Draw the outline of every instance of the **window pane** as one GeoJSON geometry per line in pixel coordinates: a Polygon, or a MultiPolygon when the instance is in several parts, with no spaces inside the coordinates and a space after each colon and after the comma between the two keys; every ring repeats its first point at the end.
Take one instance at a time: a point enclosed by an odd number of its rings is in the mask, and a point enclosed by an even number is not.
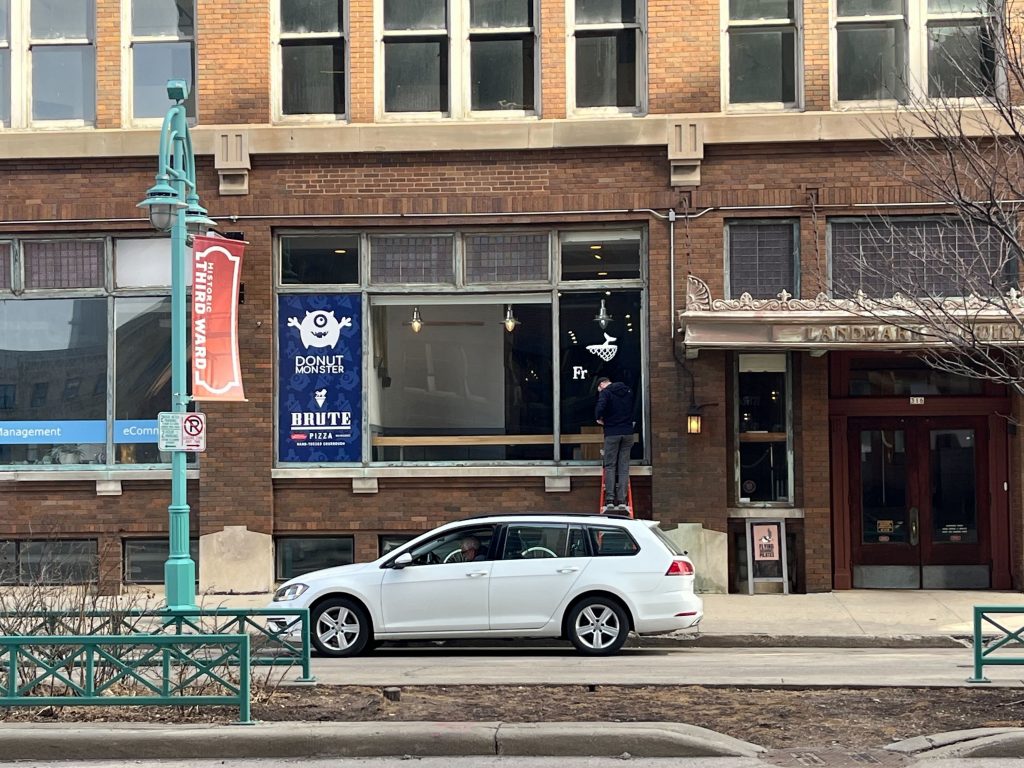
{"type": "Polygon", "coordinates": [[[343,19],[342,3],[337,0],[281,0],[281,17],[282,31],[286,33],[337,32],[342,31],[343,19]]]}
{"type": "Polygon", "coordinates": [[[552,460],[553,438],[551,307],[547,304],[512,304],[519,325],[510,333],[504,327],[506,304],[435,304],[416,306],[411,300],[408,304],[373,307],[373,344],[374,384],[367,405],[376,461],[455,461],[552,460]],[[420,332],[414,332],[409,321],[418,308],[423,324],[420,332]],[[424,444],[424,439],[402,442],[406,437],[438,437],[437,445],[424,444]],[[507,436],[519,436],[525,439],[509,440],[507,436]]]}
{"type": "Polygon", "coordinates": [[[636,33],[633,29],[607,33],[576,33],[576,102],[579,107],[614,106],[625,107],[636,106],[636,33]]]}
{"type": "Polygon", "coordinates": [[[134,36],[164,36],[188,38],[192,37],[195,31],[193,0],[132,0],[132,31],[134,36]]]}
{"type": "MultiPolygon", "coordinates": [[[[115,274],[115,285],[120,288],[143,287],[160,287],[169,288],[171,284],[171,247],[169,238],[115,239],[114,244],[115,274]]],[[[186,283],[190,286],[192,277],[190,269],[186,269],[186,283]]],[[[191,247],[186,247],[186,259],[191,259],[191,247]]]]}
{"type": "Polygon", "coordinates": [[[447,27],[446,0],[384,0],[384,22],[386,30],[443,29],[447,27]]]}
{"type": "Polygon", "coordinates": [[[486,235],[481,234],[465,236],[466,283],[489,283],[549,280],[549,239],[547,234],[508,234],[486,235]]]}
{"type": "Polygon", "coordinates": [[[93,40],[94,30],[94,17],[93,0],[31,0],[30,22],[32,39],[49,39],[72,38],[93,40]]]}
{"type": "Polygon", "coordinates": [[[546,557],[567,557],[568,525],[512,525],[508,527],[502,559],[507,560],[530,559],[546,557]]]}
{"type": "Polygon", "coordinates": [[[0,42],[9,42],[9,27],[10,5],[9,0],[0,0],[0,42]]]}
{"type": "Polygon", "coordinates": [[[10,244],[6,243],[0,243],[0,290],[9,290],[11,287],[11,271],[10,244]]]}
{"type": "Polygon", "coordinates": [[[987,14],[992,12],[992,0],[928,0],[928,10],[929,14],[943,14],[947,13],[966,14],[976,14],[980,15],[987,14]]]}
{"type": "Polygon", "coordinates": [[[193,44],[189,42],[153,43],[137,44],[133,45],[134,67],[133,110],[135,118],[162,117],[172,103],[167,95],[166,83],[170,79],[182,79],[189,85],[189,95],[185,106],[189,117],[195,117],[194,68],[193,44]]]}
{"type": "Polygon", "coordinates": [[[445,112],[448,108],[448,49],[446,40],[422,40],[398,41],[385,41],[385,109],[389,112],[445,112]]]}
{"type": "Polygon", "coordinates": [[[59,240],[55,241],[26,241],[22,243],[26,288],[71,288],[102,287],[104,283],[103,273],[104,245],[102,241],[59,240]]]}
{"type": "Polygon", "coordinates": [[[641,240],[639,232],[620,232],[597,231],[593,232],[568,232],[561,235],[561,280],[595,280],[640,278],[641,240]]]}
{"type": "Polygon", "coordinates": [[[783,442],[740,442],[740,495],[739,499],[740,503],[759,502],[780,502],[789,501],[788,483],[789,479],[787,443],[783,442]]]}
{"type": "MultiPolygon", "coordinates": [[[[164,579],[164,567],[169,555],[169,539],[161,539],[133,540],[129,539],[123,541],[124,571],[124,580],[128,583],[162,583],[164,579]]],[[[199,549],[199,540],[194,538],[190,540],[190,556],[196,564],[196,577],[198,581],[199,549]]]]}
{"type": "Polygon", "coordinates": [[[904,430],[862,430],[860,451],[862,543],[908,543],[910,530],[907,500],[908,470],[905,435],[904,430]]]}
{"type": "Polygon", "coordinates": [[[96,539],[81,541],[25,541],[20,543],[20,556],[19,581],[23,584],[52,584],[63,583],[72,584],[91,583],[96,581],[98,560],[96,539]]]}
{"type": "Polygon", "coordinates": [[[638,460],[644,456],[642,414],[641,295],[639,291],[596,291],[583,293],[564,292],[559,300],[559,324],[562,440],[560,459],[601,462],[602,428],[595,421],[596,385],[598,378],[606,376],[614,382],[624,382],[633,391],[635,431],[640,437],[633,445],[631,459],[638,460]],[[594,318],[599,314],[602,299],[610,320],[603,330],[594,318]]]}
{"type": "Polygon", "coordinates": [[[735,20],[772,19],[793,18],[793,0],[730,0],[730,19],[735,20]]]}
{"type": "Polygon", "coordinates": [[[17,559],[17,546],[16,542],[8,540],[9,541],[0,541],[0,584],[10,584],[17,583],[18,576],[17,559]]]}
{"type": "Polygon", "coordinates": [[[636,22],[636,0],[575,0],[575,16],[576,24],[619,23],[631,23],[636,22]]]}
{"type": "Polygon", "coordinates": [[[838,0],[838,16],[885,15],[900,15],[904,14],[903,0],[838,0]]]}
{"type": "Polygon", "coordinates": [[[957,396],[984,394],[984,382],[931,368],[925,362],[915,359],[895,361],[891,359],[879,360],[869,358],[865,360],[851,360],[848,395],[852,397],[865,397],[880,396],[891,397],[948,395],[957,396]]]}
{"type": "Polygon", "coordinates": [[[20,391],[32,393],[30,398],[20,398],[14,410],[4,412],[0,427],[0,464],[92,464],[105,462],[106,420],[106,389],[97,393],[92,383],[107,374],[107,300],[103,298],[0,301],[0,327],[5,331],[0,337],[0,381],[16,385],[20,391]]]}
{"type": "Polygon", "coordinates": [[[932,541],[946,543],[978,543],[978,532],[975,456],[975,431],[971,429],[953,430],[930,430],[932,534],[932,541]]]}
{"type": "Polygon", "coordinates": [[[359,284],[359,237],[355,235],[340,235],[342,236],[302,237],[285,236],[281,238],[282,284],[359,284]]]}
{"type": "Polygon", "coordinates": [[[115,300],[116,353],[115,392],[115,427],[116,459],[118,463],[168,463],[171,455],[158,452],[156,424],[159,412],[168,410],[171,399],[170,382],[171,350],[171,301],[169,297],[157,298],[119,298],[115,300]]]}
{"type": "Polygon", "coordinates": [[[639,547],[629,534],[621,528],[588,526],[587,530],[590,537],[592,550],[598,556],[619,556],[634,555],[639,551],[639,547]]]}
{"type": "Polygon", "coordinates": [[[964,97],[991,95],[994,91],[995,54],[988,28],[978,24],[964,24],[945,26],[928,26],[928,53],[929,97],[964,97]]]}
{"type": "MultiPolygon", "coordinates": [[[[396,534],[391,534],[387,535],[382,535],[378,537],[378,556],[383,556],[413,539],[416,535],[396,534]]],[[[0,557],[2,557],[2,543],[0,543],[0,557]]]]}
{"type": "Polygon", "coordinates": [[[286,580],[320,569],[350,564],[354,562],[354,547],[353,538],[349,536],[339,537],[307,537],[303,538],[283,537],[277,538],[275,542],[277,570],[277,579],[286,580]]]}
{"type": "Polygon", "coordinates": [[[78,119],[91,122],[95,119],[95,51],[92,45],[74,46],[37,46],[32,49],[32,111],[34,120],[78,119]]]}
{"type": "Polygon", "coordinates": [[[10,50],[0,50],[0,125],[10,125],[10,50]]]}
{"type": "Polygon", "coordinates": [[[840,100],[870,100],[901,99],[904,91],[905,31],[901,21],[890,24],[864,25],[841,25],[837,28],[838,48],[838,92],[840,100]]]}
{"type": "Polygon", "coordinates": [[[729,32],[730,50],[730,103],[782,102],[790,103],[795,101],[795,29],[734,29],[729,32]]]}
{"type": "Polygon", "coordinates": [[[283,96],[282,110],[284,114],[328,114],[341,115],[345,113],[345,64],[344,41],[319,41],[294,41],[282,42],[282,74],[283,96]]]}
{"type": "Polygon", "coordinates": [[[454,283],[453,264],[453,238],[449,236],[382,236],[371,238],[371,279],[373,283],[454,283]]]}
{"type": "Polygon", "coordinates": [[[533,27],[533,5],[531,0],[470,0],[471,18],[471,27],[476,28],[527,27],[533,27]]]}
{"type": "Polygon", "coordinates": [[[782,289],[795,294],[794,275],[795,250],[794,225],[789,222],[775,224],[730,224],[728,229],[729,245],[730,297],[736,298],[746,292],[757,298],[774,298],[782,289]]]}
{"type": "Polygon", "coordinates": [[[526,37],[490,37],[471,40],[472,110],[532,110],[534,106],[533,92],[534,88],[533,35],[526,37]]]}

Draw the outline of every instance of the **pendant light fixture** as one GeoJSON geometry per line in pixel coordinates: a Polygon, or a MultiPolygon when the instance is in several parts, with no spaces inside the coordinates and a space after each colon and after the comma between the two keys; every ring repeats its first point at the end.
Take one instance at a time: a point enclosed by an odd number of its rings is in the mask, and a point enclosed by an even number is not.
{"type": "Polygon", "coordinates": [[[605,299],[601,298],[599,313],[594,317],[594,321],[598,323],[602,330],[606,329],[613,318],[607,311],[605,303],[605,299]]]}
{"type": "Polygon", "coordinates": [[[418,307],[414,307],[413,312],[412,320],[410,321],[410,325],[414,333],[418,333],[422,330],[423,322],[418,307]]]}
{"type": "Polygon", "coordinates": [[[517,326],[521,324],[519,320],[514,316],[512,306],[510,303],[507,307],[505,317],[503,323],[507,332],[512,333],[517,326]]]}

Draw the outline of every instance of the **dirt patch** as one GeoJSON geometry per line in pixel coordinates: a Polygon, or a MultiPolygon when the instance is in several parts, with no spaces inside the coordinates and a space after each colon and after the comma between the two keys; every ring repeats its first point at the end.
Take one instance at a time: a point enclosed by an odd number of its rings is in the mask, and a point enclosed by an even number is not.
{"type": "MultiPolygon", "coordinates": [[[[969,688],[932,689],[898,688],[802,690],[689,686],[419,686],[402,688],[399,702],[387,701],[381,688],[321,686],[279,689],[268,701],[254,700],[253,718],[268,721],[364,721],[368,720],[443,721],[484,720],[514,722],[568,721],[673,721],[697,725],[778,750],[809,745],[854,748],[881,747],[895,740],[945,731],[982,727],[1019,727],[1024,725],[1024,698],[1020,690],[969,688]]],[[[7,721],[60,722],[112,721],[135,722],[231,722],[238,713],[222,707],[197,710],[66,707],[62,709],[32,709],[0,710],[0,719],[7,721]]]]}

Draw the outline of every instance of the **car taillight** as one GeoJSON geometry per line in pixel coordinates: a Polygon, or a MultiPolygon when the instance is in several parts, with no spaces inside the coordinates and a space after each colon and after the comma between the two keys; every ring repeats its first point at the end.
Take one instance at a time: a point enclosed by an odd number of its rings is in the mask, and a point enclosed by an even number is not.
{"type": "Polygon", "coordinates": [[[665,574],[666,576],[677,575],[694,575],[694,570],[693,566],[689,561],[683,560],[673,560],[665,574]]]}

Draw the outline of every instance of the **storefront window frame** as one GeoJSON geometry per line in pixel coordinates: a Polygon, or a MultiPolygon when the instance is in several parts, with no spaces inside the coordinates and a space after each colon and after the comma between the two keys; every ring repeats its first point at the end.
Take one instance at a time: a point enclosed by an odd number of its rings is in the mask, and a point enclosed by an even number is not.
{"type": "Polygon", "coordinates": [[[734,354],[732,362],[732,384],[733,398],[732,409],[733,427],[732,431],[734,472],[733,491],[735,495],[735,505],[739,508],[796,508],[795,479],[795,459],[793,421],[793,356],[790,352],[776,353],[759,353],[753,351],[734,354]],[[786,451],[788,470],[787,480],[789,492],[787,501],[742,501],[742,476],[740,426],[741,422],[740,405],[740,358],[741,354],[778,354],[784,356],[786,361],[785,384],[786,411],[785,415],[786,423],[787,444],[786,451]]]}
{"type": "MultiPolygon", "coordinates": [[[[318,463],[281,462],[276,439],[274,467],[280,469],[355,468],[489,466],[553,467],[558,466],[592,466],[601,464],[592,460],[559,460],[561,387],[557,367],[560,351],[558,298],[565,292],[582,292],[634,290],[640,293],[641,380],[645,384],[635,396],[641,398],[643,446],[642,458],[632,460],[634,465],[649,465],[651,461],[649,302],[649,233],[647,220],[613,222],[585,222],[569,225],[476,225],[439,227],[321,228],[275,228],[273,239],[275,296],[285,294],[360,293],[364,320],[362,327],[363,359],[360,366],[364,384],[372,380],[372,334],[370,311],[374,297],[429,297],[436,301],[458,302],[460,296],[495,294],[505,301],[517,294],[535,297],[542,293],[550,296],[553,346],[554,443],[551,460],[499,461],[373,461],[368,409],[363,407],[361,462],[318,463]],[[549,275],[546,281],[478,283],[467,282],[464,240],[468,236],[486,234],[537,234],[543,232],[549,235],[549,275]],[[428,283],[373,283],[371,270],[371,238],[383,236],[447,236],[453,237],[454,282],[446,284],[428,283]],[[599,232],[619,233],[630,230],[639,234],[639,276],[625,279],[562,280],[560,247],[562,232],[599,232]],[[359,282],[340,284],[284,284],[282,277],[281,242],[286,237],[335,236],[359,236],[359,282]]],[[[274,387],[274,422],[276,435],[280,416],[280,392],[274,387]]],[[[279,359],[279,338],[274,333],[275,361],[279,359]]]]}
{"type": "MultiPolygon", "coordinates": [[[[9,247],[11,276],[12,280],[10,289],[0,289],[0,301],[14,301],[84,299],[104,299],[106,306],[106,355],[107,361],[104,421],[106,432],[104,451],[106,459],[103,463],[85,464],[0,464],[0,474],[7,472],[78,472],[97,473],[115,471],[119,473],[147,472],[153,470],[168,470],[170,466],[169,453],[167,462],[149,463],[125,463],[116,461],[115,418],[117,340],[117,328],[115,305],[118,299],[135,298],[171,299],[171,285],[124,288],[117,287],[115,279],[116,242],[120,240],[165,239],[140,231],[99,232],[48,233],[36,235],[3,237],[0,241],[9,247]],[[22,245],[28,242],[41,243],[62,241],[103,241],[102,286],[83,288],[26,288],[25,256],[22,245]]],[[[189,473],[195,469],[196,463],[190,462],[189,473]]]]}

